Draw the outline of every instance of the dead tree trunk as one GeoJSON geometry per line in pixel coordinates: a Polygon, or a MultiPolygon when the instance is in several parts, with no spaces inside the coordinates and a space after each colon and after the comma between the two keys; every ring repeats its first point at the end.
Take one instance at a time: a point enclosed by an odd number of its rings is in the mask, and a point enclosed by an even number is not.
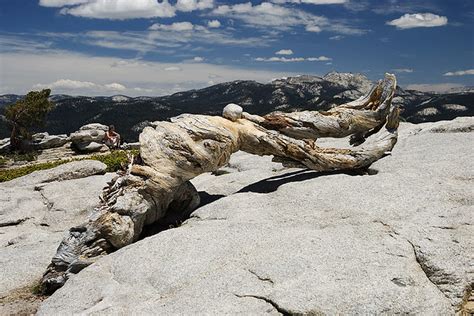
{"type": "Polygon", "coordinates": [[[303,167],[318,171],[352,170],[366,168],[392,150],[396,142],[399,117],[399,109],[391,104],[396,86],[396,77],[387,74],[384,80],[380,81],[366,97],[334,108],[327,112],[316,112],[274,113],[262,117],[248,114],[236,105],[229,105],[224,110],[223,117],[184,114],[168,122],[160,122],[156,128],[146,127],[140,136],[140,163],[131,163],[127,171],[117,176],[103,192],[101,205],[87,223],[70,229],[68,237],[62,241],[42,280],[43,291],[50,293],[62,286],[71,273],[76,273],[102,256],[136,241],[139,237],[144,226],[155,223],[169,212],[190,212],[199,205],[199,196],[189,180],[203,173],[215,171],[227,163],[232,153],[241,150],[258,155],[273,155],[276,160],[288,165],[303,167]],[[367,136],[376,132],[375,141],[365,147],[352,149],[319,148],[315,143],[317,137],[344,137],[352,135],[357,142],[363,142],[367,136]]]}

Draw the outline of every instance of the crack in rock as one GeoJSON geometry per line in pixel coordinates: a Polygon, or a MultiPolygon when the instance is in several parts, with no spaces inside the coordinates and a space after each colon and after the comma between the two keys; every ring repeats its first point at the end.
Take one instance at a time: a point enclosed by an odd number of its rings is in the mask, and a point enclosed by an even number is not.
{"type": "Polygon", "coordinates": [[[54,202],[49,201],[49,199],[44,195],[43,188],[42,186],[37,186],[33,189],[39,193],[43,200],[43,202],[47,208],[48,212],[51,211],[54,204],[54,202]]]}
{"type": "Polygon", "coordinates": [[[436,228],[448,230],[453,230],[457,228],[450,226],[432,226],[430,227],[436,228]]]}
{"type": "Polygon", "coordinates": [[[14,220],[9,220],[4,222],[0,222],[0,227],[15,226],[20,224],[26,221],[27,220],[31,218],[29,217],[24,217],[26,218],[22,218],[14,220]]]}
{"type": "Polygon", "coordinates": [[[321,316],[325,314],[323,313],[318,311],[310,310],[312,311],[302,312],[296,312],[285,308],[281,306],[273,300],[267,297],[259,295],[252,295],[248,294],[242,295],[236,294],[234,293],[235,296],[241,298],[252,298],[256,299],[261,300],[269,304],[279,313],[284,316],[321,316]]]}
{"type": "Polygon", "coordinates": [[[416,261],[427,278],[443,295],[443,296],[447,298],[450,303],[451,303],[451,299],[449,297],[433,279],[433,275],[435,274],[435,271],[433,271],[427,265],[417,251],[416,247],[411,241],[407,239],[407,241],[411,246],[412,247],[415,258],[416,261]]]}
{"type": "Polygon", "coordinates": [[[194,219],[196,221],[222,221],[227,220],[227,218],[221,217],[211,217],[203,218],[196,214],[192,214],[190,217],[190,219],[194,219]]]}
{"type": "Polygon", "coordinates": [[[254,298],[260,300],[262,300],[269,304],[282,315],[286,316],[301,315],[303,314],[299,313],[296,313],[283,308],[274,301],[266,297],[257,295],[245,295],[233,294],[236,296],[240,298],[254,298]]]}
{"type": "Polygon", "coordinates": [[[260,280],[262,281],[271,283],[273,286],[274,282],[271,278],[266,277],[268,278],[262,277],[255,272],[249,269],[248,270],[249,272],[255,276],[260,280]]]}
{"type": "MultiPolygon", "coordinates": [[[[373,223],[378,223],[382,225],[387,228],[390,232],[396,235],[400,235],[391,225],[386,223],[381,220],[374,220],[373,223]]],[[[396,238],[393,236],[392,236],[392,237],[396,238]]]]}

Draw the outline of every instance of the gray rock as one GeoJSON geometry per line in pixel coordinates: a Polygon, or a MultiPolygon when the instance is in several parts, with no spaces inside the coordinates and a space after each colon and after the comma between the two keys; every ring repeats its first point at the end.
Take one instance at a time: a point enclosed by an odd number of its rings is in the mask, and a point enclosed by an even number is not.
{"type": "Polygon", "coordinates": [[[74,143],[74,148],[81,153],[104,152],[109,150],[109,148],[104,144],[98,143],[94,141],[91,142],[84,142],[74,143]]]}
{"type": "MultiPolygon", "coordinates": [[[[0,228],[1,233],[0,236],[0,272],[2,276],[0,279],[0,296],[4,297],[17,289],[27,286],[32,287],[40,279],[56,250],[63,236],[63,233],[31,223],[26,222],[18,226],[12,226],[0,228]]],[[[0,313],[3,314],[2,309],[0,305],[0,313]]]]}
{"type": "Polygon", "coordinates": [[[101,130],[85,130],[81,131],[78,131],[70,134],[71,141],[75,144],[79,143],[94,142],[102,142],[105,136],[105,132],[101,130]]]}
{"type": "Polygon", "coordinates": [[[364,95],[364,93],[357,90],[347,90],[345,91],[340,93],[334,96],[335,99],[341,98],[344,99],[350,99],[354,100],[359,98],[364,95]]]}
{"type": "Polygon", "coordinates": [[[50,135],[46,132],[44,133],[38,133],[33,135],[31,143],[34,148],[37,149],[46,149],[60,147],[67,143],[69,141],[69,137],[65,134],[61,135],[50,135]]]}
{"type": "Polygon", "coordinates": [[[86,153],[106,151],[109,149],[103,143],[104,137],[105,139],[105,134],[108,129],[108,127],[102,124],[97,123],[93,123],[81,127],[77,132],[71,133],[70,138],[72,143],[72,147],[77,151],[81,153],[86,153]]]}
{"type": "Polygon", "coordinates": [[[223,112],[223,117],[228,119],[232,121],[235,121],[241,118],[243,110],[243,108],[237,104],[231,103],[224,107],[223,112]]]}
{"type": "Polygon", "coordinates": [[[44,183],[56,181],[61,181],[82,178],[87,177],[92,175],[103,174],[105,173],[107,167],[104,163],[94,160],[84,160],[80,161],[74,161],[69,163],[63,164],[51,169],[36,171],[27,175],[1,184],[1,187],[6,188],[4,187],[14,188],[24,186],[31,187],[41,183],[44,183]]]}
{"type": "Polygon", "coordinates": [[[99,202],[99,195],[101,191],[112,178],[115,174],[109,173],[105,175],[98,175],[74,180],[56,181],[44,184],[37,185],[34,189],[42,195],[44,202],[48,207],[48,211],[41,219],[41,225],[46,225],[50,227],[55,227],[55,229],[64,231],[82,222],[89,213],[99,202]]]}
{"type": "Polygon", "coordinates": [[[8,138],[4,138],[6,139],[0,139],[0,153],[5,153],[9,151],[10,149],[10,139],[8,138]]]}
{"type": "MultiPolygon", "coordinates": [[[[143,314],[298,314],[412,314],[443,315],[454,314],[459,308],[463,297],[474,279],[474,228],[472,186],[474,171],[472,156],[473,133],[433,133],[434,124],[402,124],[399,141],[392,155],[373,164],[371,175],[322,174],[296,169],[283,170],[259,169],[242,170],[218,176],[203,175],[192,181],[199,191],[220,197],[199,208],[182,226],[145,239],[105,257],[73,277],[41,306],[39,315],[72,313],[143,314]]],[[[247,166],[258,165],[260,158],[239,154],[240,164],[247,166]]],[[[466,126],[474,122],[473,117],[460,124],[466,126]]],[[[330,139],[323,144],[332,145],[330,139]]]]}
{"type": "Polygon", "coordinates": [[[425,130],[430,132],[437,133],[463,133],[470,132],[474,131],[474,121],[472,121],[470,117],[459,117],[451,121],[441,121],[434,123],[429,124],[433,127],[425,130]]]}
{"type": "Polygon", "coordinates": [[[80,161],[59,166],[53,169],[41,171],[4,183],[0,184],[0,276],[0,296],[5,296],[17,289],[26,286],[31,286],[40,279],[63,237],[65,230],[80,224],[86,220],[93,208],[99,204],[99,195],[102,189],[115,174],[95,175],[105,172],[105,165],[96,161],[80,161]]]}
{"type": "Polygon", "coordinates": [[[92,123],[83,126],[79,129],[80,131],[93,130],[100,130],[105,132],[108,131],[108,126],[98,123],[92,123]]]}
{"type": "MultiPolygon", "coordinates": [[[[366,77],[361,74],[330,72],[322,78],[326,80],[343,87],[348,90],[353,90],[360,91],[361,95],[365,94],[370,91],[373,83],[366,77]]],[[[355,93],[352,91],[351,95],[355,93]]]]}

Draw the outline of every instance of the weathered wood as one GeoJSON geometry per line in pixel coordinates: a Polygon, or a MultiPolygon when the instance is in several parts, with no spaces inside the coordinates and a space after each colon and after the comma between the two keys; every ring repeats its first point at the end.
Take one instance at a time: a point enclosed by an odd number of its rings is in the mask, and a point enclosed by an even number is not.
{"type": "Polygon", "coordinates": [[[317,111],[307,111],[288,113],[275,112],[260,118],[254,115],[246,117],[267,129],[276,130],[285,135],[299,139],[315,139],[325,137],[332,137],[336,138],[345,137],[351,135],[359,135],[361,143],[365,139],[364,135],[375,129],[380,129],[385,122],[385,119],[390,109],[390,104],[396,90],[396,80],[395,76],[387,74],[385,78],[372,88],[368,95],[344,105],[339,106],[325,112],[317,111]]]}
{"type": "Polygon", "coordinates": [[[335,108],[325,113],[314,112],[274,113],[263,117],[247,114],[237,105],[227,106],[222,117],[199,115],[182,115],[169,122],[161,122],[154,128],[146,127],[140,136],[140,162],[131,163],[127,171],[117,176],[103,192],[101,205],[86,224],[71,229],[68,237],[63,240],[43,278],[42,283],[44,292],[51,292],[63,285],[71,273],[76,273],[102,256],[138,240],[145,225],[156,223],[169,212],[190,212],[199,205],[199,196],[189,180],[203,173],[215,171],[229,162],[231,154],[239,150],[258,155],[274,155],[277,160],[293,166],[300,166],[319,171],[350,170],[365,168],[391,151],[397,140],[398,108],[391,104],[397,82],[393,75],[388,75],[366,97],[335,108]],[[374,142],[364,147],[349,149],[319,148],[314,140],[319,137],[343,137],[356,134],[359,139],[365,140],[365,135],[379,129],[374,142]]]}

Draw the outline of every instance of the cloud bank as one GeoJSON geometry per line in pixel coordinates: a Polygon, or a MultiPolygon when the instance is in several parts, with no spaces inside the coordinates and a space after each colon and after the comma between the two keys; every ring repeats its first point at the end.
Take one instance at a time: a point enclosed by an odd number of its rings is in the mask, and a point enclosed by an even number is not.
{"type": "Polygon", "coordinates": [[[0,58],[2,62],[2,81],[0,87],[0,94],[15,92],[23,94],[33,89],[52,88],[52,94],[61,93],[75,95],[110,95],[119,93],[132,96],[145,95],[165,95],[186,90],[206,87],[211,84],[237,80],[255,80],[259,82],[267,82],[274,78],[299,75],[295,73],[286,71],[269,71],[210,64],[201,57],[197,57],[189,62],[173,63],[166,63],[117,58],[113,57],[95,57],[86,55],[63,52],[46,52],[42,53],[0,53],[0,58]]]}
{"type": "Polygon", "coordinates": [[[474,75],[474,69],[470,69],[466,70],[462,70],[453,72],[448,72],[443,75],[445,76],[461,76],[470,75],[474,75]]]}
{"type": "Polygon", "coordinates": [[[175,5],[171,4],[168,0],[157,1],[157,0],[65,0],[40,0],[39,6],[63,8],[59,11],[62,14],[88,18],[117,20],[121,20],[143,18],[165,18],[174,17],[177,11],[189,12],[199,10],[210,9],[214,7],[214,0],[177,0],[175,5]]]}

